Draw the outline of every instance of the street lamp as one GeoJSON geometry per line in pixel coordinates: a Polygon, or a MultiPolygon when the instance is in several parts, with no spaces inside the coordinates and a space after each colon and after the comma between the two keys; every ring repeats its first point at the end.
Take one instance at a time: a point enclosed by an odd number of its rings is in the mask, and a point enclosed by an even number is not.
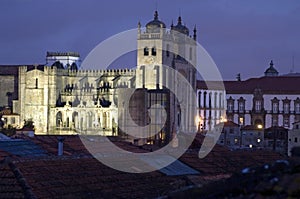
{"type": "Polygon", "coordinates": [[[202,132],[203,128],[202,125],[203,127],[202,122],[202,117],[200,116],[196,116],[195,119],[195,123],[198,127],[198,132],[202,132]]]}
{"type": "Polygon", "coordinates": [[[263,128],[262,124],[258,124],[257,127],[258,129],[262,129],[263,128]]]}
{"type": "Polygon", "coordinates": [[[6,128],[7,120],[7,118],[2,117],[1,119],[3,123],[3,128],[6,128]]]}

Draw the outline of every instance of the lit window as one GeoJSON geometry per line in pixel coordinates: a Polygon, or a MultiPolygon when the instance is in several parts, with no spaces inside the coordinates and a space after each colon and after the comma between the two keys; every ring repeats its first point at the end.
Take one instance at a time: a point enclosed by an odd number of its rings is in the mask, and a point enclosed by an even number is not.
{"type": "Polygon", "coordinates": [[[245,118],[241,117],[239,119],[239,124],[242,125],[244,124],[244,119],[245,118]]]}
{"type": "Polygon", "coordinates": [[[260,137],[259,139],[258,137],[257,142],[260,143],[261,141],[260,137]]]}

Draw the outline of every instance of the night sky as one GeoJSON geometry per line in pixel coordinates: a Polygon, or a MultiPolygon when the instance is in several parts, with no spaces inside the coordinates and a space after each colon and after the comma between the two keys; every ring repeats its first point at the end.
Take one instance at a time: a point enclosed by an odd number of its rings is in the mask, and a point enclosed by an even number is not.
{"type": "Polygon", "coordinates": [[[241,73],[242,79],[257,76],[262,76],[272,58],[280,74],[288,73],[292,68],[294,56],[294,72],[300,72],[300,0],[253,0],[249,1],[243,0],[165,0],[158,1],[142,0],[111,0],[107,1],[91,0],[1,0],[0,5],[0,64],[26,64],[45,63],[46,51],[75,51],[81,54],[82,59],[99,43],[109,37],[120,32],[137,27],[138,20],[143,26],[153,18],[154,9],[158,9],[159,17],[169,28],[172,21],[177,22],[177,18],[180,13],[185,24],[189,27],[191,33],[195,24],[198,30],[198,41],[211,55],[225,79],[235,79],[236,73],[241,73]]]}

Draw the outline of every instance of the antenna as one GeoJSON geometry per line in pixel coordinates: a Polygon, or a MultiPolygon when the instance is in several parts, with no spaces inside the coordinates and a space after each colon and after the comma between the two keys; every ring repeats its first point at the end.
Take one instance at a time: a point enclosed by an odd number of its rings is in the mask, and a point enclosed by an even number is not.
{"type": "Polygon", "coordinates": [[[292,57],[292,67],[290,71],[290,73],[293,73],[294,71],[294,54],[292,57]]]}
{"type": "Polygon", "coordinates": [[[292,70],[294,73],[294,54],[292,57],[292,70]]]}
{"type": "Polygon", "coordinates": [[[158,9],[158,4],[157,0],[156,0],[155,5],[156,12],[158,9]]]}

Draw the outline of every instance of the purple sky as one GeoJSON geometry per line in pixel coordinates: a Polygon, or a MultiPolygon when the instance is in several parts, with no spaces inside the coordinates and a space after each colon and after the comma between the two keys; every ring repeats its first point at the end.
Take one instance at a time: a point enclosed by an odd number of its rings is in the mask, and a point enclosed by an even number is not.
{"type": "Polygon", "coordinates": [[[198,41],[211,55],[225,79],[235,79],[236,73],[241,73],[242,79],[257,76],[262,76],[272,58],[276,67],[281,74],[288,73],[292,68],[292,57],[294,56],[295,63],[294,72],[300,72],[300,0],[253,0],[249,1],[243,0],[164,0],[158,1],[142,0],[111,0],[107,1],[91,0],[2,0],[0,4],[0,64],[24,64],[45,63],[46,51],[74,51],[80,53],[83,59],[96,45],[110,36],[128,29],[136,28],[139,20],[143,26],[149,21],[153,19],[153,13],[157,5],[159,13],[159,17],[169,28],[172,21],[176,22],[180,11],[184,23],[192,30],[195,23],[198,29],[198,41]]]}

